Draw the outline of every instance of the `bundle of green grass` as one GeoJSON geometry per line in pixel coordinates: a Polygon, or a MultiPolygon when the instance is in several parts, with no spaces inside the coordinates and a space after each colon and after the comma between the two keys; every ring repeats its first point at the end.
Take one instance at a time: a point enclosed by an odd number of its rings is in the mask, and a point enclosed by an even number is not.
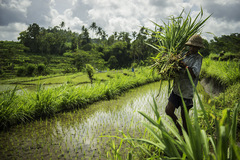
{"type": "Polygon", "coordinates": [[[154,57],[155,62],[152,66],[153,68],[157,70],[164,80],[165,79],[170,80],[174,78],[176,74],[177,71],[181,68],[179,64],[179,62],[184,58],[181,53],[185,52],[185,45],[192,36],[200,33],[202,28],[203,28],[204,24],[211,15],[204,19],[203,16],[203,11],[201,8],[201,10],[194,19],[191,18],[190,13],[190,12],[184,16],[184,10],[182,10],[182,11],[178,17],[170,16],[167,23],[163,21],[163,26],[160,25],[154,22],[153,22],[157,29],[159,30],[153,30],[149,29],[152,33],[152,35],[156,38],[157,42],[156,44],[148,44],[151,46],[156,49],[158,53],[156,57],[154,57]]]}

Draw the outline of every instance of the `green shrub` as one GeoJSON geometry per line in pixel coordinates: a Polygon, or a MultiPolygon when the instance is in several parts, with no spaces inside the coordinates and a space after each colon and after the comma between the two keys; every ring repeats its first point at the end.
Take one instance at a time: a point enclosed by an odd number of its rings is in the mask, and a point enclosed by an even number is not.
{"type": "Polygon", "coordinates": [[[66,52],[62,55],[65,57],[73,57],[73,53],[69,52],[66,52]]]}
{"type": "Polygon", "coordinates": [[[75,67],[69,66],[64,66],[66,67],[62,67],[65,69],[61,72],[66,73],[73,73],[77,72],[77,69],[75,67]]]}
{"type": "Polygon", "coordinates": [[[36,68],[34,64],[28,64],[26,68],[26,75],[28,76],[32,76],[36,68]]]}
{"type": "Polygon", "coordinates": [[[93,76],[95,71],[93,67],[89,64],[86,64],[86,71],[91,82],[92,85],[93,80],[93,76]]]}
{"type": "Polygon", "coordinates": [[[93,47],[90,43],[87,44],[82,47],[82,50],[86,51],[90,51],[93,47]]]}
{"type": "Polygon", "coordinates": [[[37,67],[37,70],[38,74],[43,74],[45,72],[46,68],[47,67],[43,64],[39,64],[37,67]]]}
{"type": "Polygon", "coordinates": [[[0,76],[4,74],[4,72],[1,68],[0,71],[0,76]]]}
{"type": "Polygon", "coordinates": [[[17,69],[17,76],[25,76],[26,74],[26,68],[25,67],[21,67],[17,69]]]}
{"type": "Polygon", "coordinates": [[[139,63],[139,66],[144,66],[145,65],[144,61],[141,60],[139,63]]]}

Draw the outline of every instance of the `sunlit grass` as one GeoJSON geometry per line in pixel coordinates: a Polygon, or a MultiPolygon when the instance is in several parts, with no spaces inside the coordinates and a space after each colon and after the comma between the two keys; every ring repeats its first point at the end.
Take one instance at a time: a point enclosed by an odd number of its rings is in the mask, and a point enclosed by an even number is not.
{"type": "Polygon", "coordinates": [[[204,58],[203,61],[201,72],[201,76],[204,78],[209,78],[207,77],[213,78],[218,81],[223,85],[228,86],[233,84],[239,82],[240,78],[240,66],[239,62],[231,61],[218,61],[212,60],[209,58],[204,58]]]}
{"type": "MultiPolygon", "coordinates": [[[[214,98],[215,105],[219,108],[225,108],[225,106],[227,106],[233,108],[240,100],[240,83],[235,83],[237,84],[234,84],[227,88],[226,91],[225,91],[219,95],[220,96],[214,98]]],[[[239,123],[240,121],[240,115],[239,117],[239,123]]]]}
{"type": "Polygon", "coordinates": [[[64,76],[64,74],[62,73],[60,74],[54,74],[45,76],[31,77],[19,77],[10,79],[0,80],[1,83],[4,84],[16,84],[24,82],[37,81],[43,79],[45,79],[55,77],[64,76]]]}
{"type": "Polygon", "coordinates": [[[51,116],[59,112],[76,108],[80,108],[84,107],[88,104],[101,100],[108,100],[116,97],[120,95],[124,92],[130,89],[147,83],[152,82],[159,80],[158,76],[153,77],[150,70],[146,68],[142,70],[135,74],[127,74],[129,75],[120,74],[114,78],[108,80],[103,82],[97,81],[91,85],[82,85],[76,86],[70,82],[57,87],[50,88],[46,88],[40,83],[37,88],[37,92],[29,92],[25,90],[20,94],[16,95],[16,89],[8,93],[4,93],[0,98],[2,99],[1,104],[0,113],[2,116],[0,123],[1,128],[14,124],[17,122],[24,122],[27,120],[35,119],[41,117],[46,117],[51,116]]]}
{"type": "Polygon", "coordinates": [[[84,75],[84,74],[80,72],[80,73],[71,74],[67,75],[62,75],[54,77],[47,78],[45,79],[41,79],[41,77],[38,79],[36,79],[33,81],[22,83],[25,84],[31,84],[36,85],[40,83],[43,84],[47,85],[48,84],[62,84],[68,82],[68,81],[72,81],[72,79],[76,79],[75,78],[80,76],[80,77],[84,75]]]}

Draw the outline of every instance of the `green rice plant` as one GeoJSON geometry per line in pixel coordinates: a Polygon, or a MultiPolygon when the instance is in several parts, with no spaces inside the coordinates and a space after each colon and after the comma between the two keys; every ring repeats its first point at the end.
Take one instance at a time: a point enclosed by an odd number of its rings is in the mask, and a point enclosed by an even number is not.
{"type": "Polygon", "coordinates": [[[60,93],[58,92],[60,91],[55,88],[44,89],[43,84],[39,84],[37,88],[37,92],[35,94],[29,93],[29,98],[30,102],[33,107],[33,113],[35,118],[44,117],[50,116],[55,114],[57,110],[58,103],[60,100],[59,95],[60,93]]]}
{"type": "Polygon", "coordinates": [[[16,96],[17,86],[15,86],[15,88],[5,93],[0,96],[0,130],[19,122],[24,122],[29,120],[32,119],[31,113],[30,106],[29,104],[26,104],[25,100],[21,97],[17,95],[16,96]]]}
{"type": "MultiPolygon", "coordinates": [[[[123,160],[122,155],[121,156],[120,151],[122,146],[123,140],[121,140],[119,146],[116,145],[114,140],[110,141],[112,142],[110,146],[112,148],[110,149],[112,150],[108,151],[107,152],[106,158],[112,160],[123,160]]],[[[132,154],[133,153],[129,152],[127,158],[125,159],[129,160],[132,160],[132,154]]]]}
{"type": "MultiPolygon", "coordinates": [[[[231,117],[230,109],[224,109],[222,113],[222,118],[220,119],[215,116],[215,124],[216,130],[210,132],[210,135],[207,134],[205,130],[201,129],[199,124],[198,113],[195,103],[194,105],[194,110],[193,123],[191,120],[187,112],[186,107],[184,103],[184,109],[186,117],[187,127],[188,134],[182,126],[183,136],[180,135],[171,118],[169,118],[170,123],[160,116],[160,114],[157,109],[158,107],[155,101],[152,107],[155,114],[156,119],[155,120],[149,116],[142,112],[138,112],[149,122],[143,122],[144,125],[153,138],[154,140],[149,139],[131,138],[125,138],[125,140],[130,141],[135,141],[140,143],[135,146],[141,148],[148,157],[152,158],[152,152],[146,145],[142,145],[142,143],[155,147],[155,151],[159,152],[159,157],[154,157],[157,159],[199,159],[199,160],[206,159],[229,159],[231,160],[240,159],[240,148],[236,145],[237,122],[237,118],[238,110],[240,106],[240,101],[235,107],[231,117]]],[[[196,92],[199,100],[201,109],[204,114],[204,119],[207,125],[208,130],[210,126],[208,122],[208,118],[206,112],[197,92],[196,92]]],[[[189,71],[187,70],[189,76],[193,86],[196,90],[192,81],[189,71]]]]}
{"type": "Polygon", "coordinates": [[[190,12],[184,17],[183,12],[184,14],[184,8],[178,17],[171,16],[169,17],[169,21],[167,22],[162,21],[164,26],[159,25],[155,22],[153,22],[156,27],[160,29],[160,31],[158,30],[153,30],[149,29],[158,42],[157,44],[148,44],[151,46],[158,51],[158,55],[154,58],[155,62],[151,67],[156,68],[163,78],[167,79],[171,79],[175,76],[175,72],[180,68],[179,63],[179,61],[183,59],[182,54],[182,53],[185,49],[185,44],[188,40],[189,38],[195,34],[200,33],[205,23],[209,18],[211,15],[204,19],[203,16],[203,12],[202,8],[201,10],[194,19],[191,18],[190,13],[190,12]]]}
{"type": "Polygon", "coordinates": [[[1,100],[0,103],[1,101],[0,108],[1,106],[0,110],[1,108],[0,114],[1,112],[0,117],[0,127],[3,128],[1,127],[6,127],[7,124],[11,122],[8,121],[12,118],[10,118],[12,115],[14,109],[10,106],[13,104],[14,100],[15,99],[17,98],[15,94],[16,92],[17,86],[15,86],[15,88],[11,91],[6,94],[3,94],[3,95],[0,100],[1,100]]]}

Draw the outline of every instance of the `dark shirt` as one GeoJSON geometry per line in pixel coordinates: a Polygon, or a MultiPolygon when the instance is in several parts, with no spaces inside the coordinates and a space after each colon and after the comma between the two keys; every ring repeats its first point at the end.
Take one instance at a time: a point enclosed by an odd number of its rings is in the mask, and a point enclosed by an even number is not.
{"type": "MultiPolygon", "coordinates": [[[[179,71],[179,75],[174,79],[173,90],[173,92],[179,96],[180,96],[180,93],[178,87],[178,82],[180,85],[180,87],[183,98],[190,99],[192,99],[194,94],[194,90],[190,80],[187,73],[186,69],[184,68],[179,71]]],[[[193,79],[194,84],[196,87],[199,79],[199,76],[202,64],[202,56],[199,54],[190,54],[192,55],[187,55],[183,60],[184,63],[190,68],[191,68],[195,76],[196,77],[192,77],[193,79]]]]}

